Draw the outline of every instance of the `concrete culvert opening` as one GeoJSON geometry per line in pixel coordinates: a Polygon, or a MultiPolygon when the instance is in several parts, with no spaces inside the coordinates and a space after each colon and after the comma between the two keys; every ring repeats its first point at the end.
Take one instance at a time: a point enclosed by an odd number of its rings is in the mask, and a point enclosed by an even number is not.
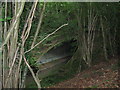
{"type": "Polygon", "coordinates": [[[53,48],[50,50],[45,54],[38,60],[39,71],[38,72],[39,78],[43,78],[52,74],[58,73],[57,72],[61,67],[62,65],[63,67],[63,64],[67,63],[68,59],[69,61],[70,59],[71,58],[73,54],[73,49],[76,47],[73,47],[71,43],[73,43],[76,41],[71,41],[67,42],[63,42],[60,46],[53,48]]]}

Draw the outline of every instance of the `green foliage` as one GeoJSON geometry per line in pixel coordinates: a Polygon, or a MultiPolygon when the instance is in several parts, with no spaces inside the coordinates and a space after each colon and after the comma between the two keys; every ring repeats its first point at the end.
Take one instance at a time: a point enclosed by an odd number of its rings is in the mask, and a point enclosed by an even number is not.
{"type": "MultiPolygon", "coordinates": [[[[78,27],[78,21],[76,17],[76,15],[77,15],[83,19],[79,20],[83,26],[83,21],[84,17],[86,20],[86,24],[85,29],[87,26],[88,20],[88,10],[90,9],[99,16],[102,15],[103,17],[106,22],[105,26],[111,29],[110,33],[112,37],[113,30],[116,25],[113,23],[117,22],[116,23],[118,22],[116,15],[118,14],[119,10],[119,4],[117,3],[75,3],[61,2],[59,3],[47,3],[46,6],[45,12],[43,18],[42,26],[39,33],[37,40],[37,42],[41,41],[44,38],[49,34],[53,32],[56,29],[63,24],[68,23],[69,25],[65,27],[64,27],[59,31],[45,40],[42,44],[42,47],[45,47],[45,45],[48,45],[54,41],[57,40],[59,41],[59,44],[56,45],[59,45],[64,42],[72,40],[77,40],[78,31],[80,30],[80,27],[78,27]]],[[[32,43],[33,39],[38,23],[39,18],[40,16],[41,10],[43,6],[43,3],[39,3],[37,8],[36,10],[35,17],[33,22],[32,29],[30,33],[30,37],[27,42],[26,48],[25,48],[26,50],[29,49],[32,43]]],[[[22,25],[20,26],[22,31],[22,29],[24,24],[24,22],[26,19],[26,14],[27,16],[29,12],[31,7],[31,3],[26,3],[23,15],[22,14],[21,21],[22,25]]],[[[96,58],[97,58],[100,53],[102,49],[101,45],[95,52],[96,55],[92,56],[96,58]]],[[[99,23],[98,22],[97,28],[99,29],[100,27],[99,23]]],[[[73,43],[75,44],[73,45],[77,47],[78,44],[77,43],[73,43]]],[[[34,56],[30,55],[28,55],[32,58],[34,56]]],[[[106,35],[107,37],[107,33],[106,31],[106,35]]],[[[102,37],[99,41],[101,41],[102,37]]],[[[109,47],[108,50],[110,50],[109,47]]],[[[37,50],[38,49],[34,50],[37,51],[37,50]]],[[[73,50],[74,52],[76,51],[74,50],[73,50]]],[[[112,51],[107,51],[110,52],[112,51]]],[[[34,60],[36,59],[31,59],[34,60]]],[[[99,20],[97,21],[99,22],[99,20]]],[[[95,41],[97,41],[98,39],[95,41]]],[[[106,41],[108,41],[107,39],[106,41]]],[[[56,47],[55,45],[54,47],[56,47]]],[[[100,54],[99,56],[101,56],[100,54]]]]}
{"type": "MultiPolygon", "coordinates": [[[[70,43],[73,48],[71,50],[74,54],[77,50],[79,45],[77,41],[79,41],[82,36],[81,35],[78,39],[78,35],[79,31],[83,31],[79,28],[82,27],[85,28],[85,29],[87,33],[87,28],[89,20],[88,19],[89,12],[87,11],[91,9],[92,11],[93,12],[98,15],[97,27],[94,46],[93,53],[93,62],[98,62],[98,57],[100,60],[104,60],[103,51],[103,41],[101,33],[100,18],[100,16],[102,16],[105,28],[109,28],[110,30],[105,31],[107,47],[107,51],[108,55],[111,55],[111,51],[108,37],[110,36],[108,35],[110,32],[112,43],[114,42],[113,35],[114,31],[115,32],[114,28],[116,27],[118,30],[118,24],[119,10],[119,3],[71,3],[63,2],[61,3],[47,3],[45,11],[43,18],[42,26],[40,30],[39,34],[37,38],[37,42],[36,43],[40,41],[44,38],[49,34],[51,33],[60,26],[66,23],[70,24],[69,25],[65,27],[64,27],[59,31],[45,40],[42,44],[35,49],[33,50],[35,51],[27,54],[27,59],[28,59],[31,66],[36,66],[36,64],[35,63],[38,58],[37,56],[39,56],[43,54],[40,52],[44,51],[44,48],[48,48],[52,45],[50,45],[53,41],[57,41],[60,43],[54,46],[55,47],[56,47],[62,44],[64,43],[62,42],[67,42],[73,40],[76,42],[74,43],[70,43]],[[81,25],[80,27],[78,25],[78,21],[80,21],[81,25]],[[85,20],[86,21],[85,26],[84,25],[83,21],[85,20]],[[76,16],[77,16],[81,19],[78,20],[76,16]],[[48,47],[45,46],[47,45],[48,47]],[[42,46],[42,50],[41,48],[42,46]]],[[[83,66],[82,67],[81,69],[84,70],[86,67],[85,63],[80,57],[81,53],[79,53],[75,56],[78,58],[74,58],[74,63],[73,61],[72,66],[67,66],[63,67],[67,69],[64,70],[69,70],[62,73],[60,72],[58,72],[62,74],[56,74],[43,79],[42,82],[42,86],[45,87],[52,85],[56,83],[64,80],[72,76],[78,69],[79,65],[83,66]]],[[[36,11],[35,16],[33,21],[32,30],[31,30],[29,39],[27,40],[27,44],[25,50],[28,50],[30,47],[32,43],[34,35],[35,34],[38,23],[39,17],[40,17],[41,9],[43,5],[43,3],[39,3],[37,8],[36,11]]],[[[27,16],[29,12],[32,4],[30,3],[26,3],[24,11],[26,13],[23,13],[21,19],[21,23],[22,23],[20,27],[21,29],[22,30],[26,19],[26,14],[27,16]]],[[[119,42],[119,35],[117,32],[117,39],[119,42]]],[[[19,33],[20,35],[22,31],[21,31],[19,33]]],[[[92,86],[95,87],[97,86],[92,86]]]]}
{"type": "MultiPolygon", "coordinates": [[[[65,65],[63,65],[59,71],[56,72],[58,73],[55,73],[47,77],[43,78],[41,82],[42,88],[45,88],[56,84],[65,80],[67,80],[71,78],[77,73],[78,69],[77,61],[76,63],[75,61],[71,69],[67,69],[70,68],[65,65]]],[[[37,87],[34,81],[33,80],[29,83],[27,83],[27,88],[36,88],[37,87]]]]}
{"type": "Polygon", "coordinates": [[[0,21],[5,21],[13,19],[10,17],[8,17],[5,19],[0,18],[0,21]]]}
{"type": "Polygon", "coordinates": [[[62,67],[61,68],[58,72],[58,73],[55,74],[42,79],[41,85],[43,86],[41,87],[48,87],[56,84],[65,80],[67,80],[71,78],[77,73],[78,69],[78,67],[77,62],[74,62],[72,68],[70,69],[68,69],[69,67],[65,65],[62,67]]]}
{"type": "Polygon", "coordinates": [[[29,85],[26,86],[26,90],[28,88],[34,88],[35,89],[36,88],[37,90],[37,84],[36,86],[35,82],[30,82],[29,85]]]}

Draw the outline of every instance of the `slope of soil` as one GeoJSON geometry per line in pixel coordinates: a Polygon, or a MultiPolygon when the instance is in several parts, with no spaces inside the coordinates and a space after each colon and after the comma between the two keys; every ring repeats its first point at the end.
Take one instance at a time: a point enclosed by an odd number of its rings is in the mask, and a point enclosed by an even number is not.
{"type": "Polygon", "coordinates": [[[118,66],[118,64],[117,60],[111,60],[108,62],[102,62],[96,65],[95,65],[88,69],[83,71],[83,72],[78,73],[80,74],[75,75],[75,77],[69,80],[67,80],[56,85],[49,87],[47,88],[118,88],[120,87],[119,82],[120,84],[120,79],[118,78],[119,76],[118,72],[120,69],[118,66]]]}

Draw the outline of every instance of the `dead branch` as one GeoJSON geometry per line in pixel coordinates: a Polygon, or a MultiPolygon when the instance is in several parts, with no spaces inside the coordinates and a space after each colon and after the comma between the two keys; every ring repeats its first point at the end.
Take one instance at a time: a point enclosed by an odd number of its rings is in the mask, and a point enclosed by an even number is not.
{"type": "Polygon", "coordinates": [[[26,50],[25,54],[31,51],[32,50],[44,41],[49,37],[54,34],[58,31],[63,27],[69,24],[64,24],[58,28],[53,32],[49,34],[43,39],[39,42],[33,47],[27,51],[26,50]]]}

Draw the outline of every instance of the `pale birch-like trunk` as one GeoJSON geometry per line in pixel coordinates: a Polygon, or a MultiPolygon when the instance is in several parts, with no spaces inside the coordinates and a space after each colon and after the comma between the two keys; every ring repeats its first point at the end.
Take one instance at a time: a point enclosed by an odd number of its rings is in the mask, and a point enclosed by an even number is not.
{"type": "Polygon", "coordinates": [[[106,46],[106,41],[105,32],[106,28],[104,28],[104,23],[101,15],[101,27],[103,39],[103,47],[105,58],[107,61],[108,59],[108,58],[106,46]]]}
{"type": "MultiPolygon", "coordinates": [[[[0,90],[1,90],[2,86],[2,50],[0,49],[0,90]]],[[[0,46],[1,48],[2,42],[2,32],[3,30],[2,25],[2,21],[0,21],[0,46]]],[[[2,8],[1,6],[0,8],[0,18],[2,18],[2,8]]],[[[0,7],[1,5],[1,4],[0,2],[0,7]]]]}
{"type": "MultiPolygon", "coordinates": [[[[4,34],[3,32],[4,39],[4,43],[2,44],[3,46],[2,45],[3,49],[3,62],[4,60],[3,65],[3,80],[2,85],[3,83],[3,88],[18,88],[18,83],[16,81],[17,75],[16,77],[17,73],[16,75],[18,64],[17,66],[16,59],[18,52],[18,35],[19,23],[20,17],[22,13],[24,6],[25,2],[19,3],[14,3],[13,1],[12,6],[12,10],[13,8],[12,12],[14,12],[13,15],[13,17],[12,22],[11,22],[9,27],[8,28],[8,24],[5,20],[4,25],[4,34]]],[[[8,9],[7,6],[8,6],[6,2],[5,4],[5,18],[7,18],[7,13],[8,9]]]]}
{"type": "Polygon", "coordinates": [[[31,49],[33,47],[36,42],[36,40],[40,30],[42,22],[45,9],[46,2],[45,4],[44,2],[44,5],[40,15],[39,21],[36,32],[34,37],[33,42],[31,46],[31,49]]]}
{"type": "MultiPolygon", "coordinates": [[[[93,52],[93,48],[95,36],[95,29],[97,28],[95,28],[97,24],[97,15],[92,11],[94,10],[90,9],[88,11],[88,18],[86,19],[87,18],[80,16],[82,17],[80,17],[76,15],[77,16],[78,24],[78,25],[80,29],[78,33],[78,45],[79,53],[80,53],[82,58],[89,67],[91,66],[93,52]],[[87,28],[84,27],[87,26],[87,28]]],[[[85,13],[83,11],[80,12],[85,13]]]]}
{"type": "Polygon", "coordinates": [[[5,5],[5,19],[6,19],[8,15],[7,14],[8,10],[7,5],[8,7],[11,3],[12,10],[9,12],[12,12],[12,16],[13,14],[11,21],[4,21],[3,39],[3,42],[0,48],[3,52],[2,58],[3,56],[2,69],[2,76],[3,80],[2,82],[3,88],[24,88],[25,86],[25,80],[27,72],[27,69],[29,69],[39,89],[40,87],[41,89],[40,81],[39,79],[33,71],[34,70],[30,67],[29,62],[25,56],[27,56],[24,54],[26,54],[35,48],[39,45],[49,37],[54,34],[58,31],[63,27],[69,24],[64,24],[58,28],[53,32],[47,35],[44,39],[39,42],[33,47],[26,51],[24,51],[25,49],[26,42],[29,37],[29,36],[31,29],[33,20],[35,13],[36,8],[37,6],[38,0],[35,1],[37,2],[34,2],[31,9],[26,21],[25,20],[23,31],[22,29],[22,34],[20,34],[21,39],[20,37],[21,42],[18,42],[18,32],[20,24],[20,16],[22,15],[25,3],[26,2],[15,2],[9,3],[9,5],[8,6],[6,2],[5,5]],[[23,68],[21,71],[21,67],[23,66],[24,63],[27,67],[28,68],[23,68]]]}

